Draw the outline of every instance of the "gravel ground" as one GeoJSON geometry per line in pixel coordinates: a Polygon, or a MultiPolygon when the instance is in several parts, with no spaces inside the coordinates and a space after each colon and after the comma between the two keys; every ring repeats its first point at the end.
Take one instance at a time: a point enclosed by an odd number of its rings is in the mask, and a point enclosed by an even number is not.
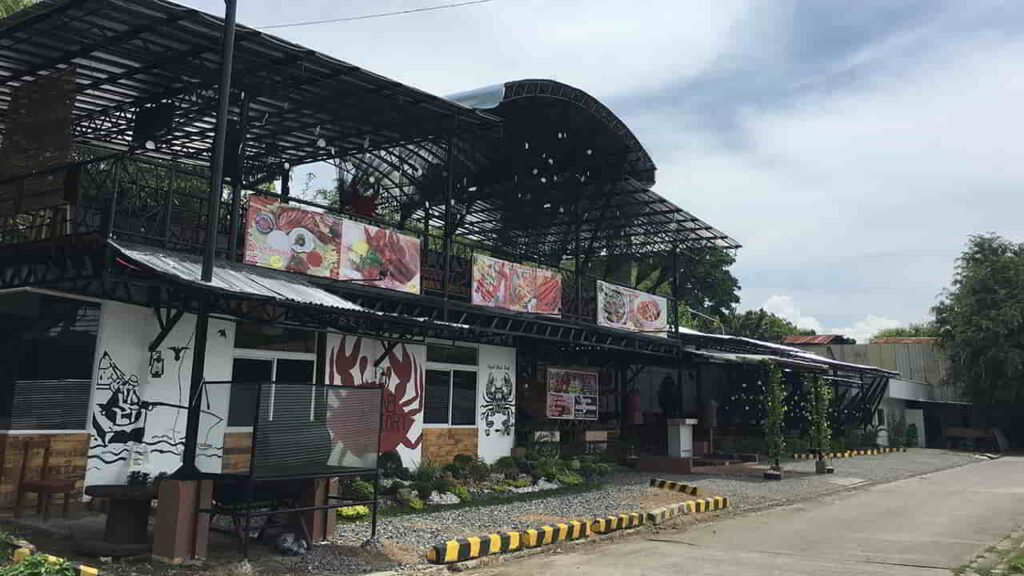
{"type": "MultiPolygon", "coordinates": [[[[378,538],[397,544],[406,550],[419,550],[446,539],[470,535],[480,535],[493,531],[521,529],[552,521],[590,518],[622,512],[636,511],[683,499],[679,495],[650,489],[646,485],[652,473],[628,472],[612,475],[604,488],[593,492],[556,496],[530,501],[379,519],[378,538]]],[[[702,486],[708,493],[729,496],[732,508],[742,509],[778,501],[805,498],[865,482],[894,480],[961,465],[978,459],[969,455],[936,450],[911,450],[906,453],[858,457],[834,461],[835,474],[826,476],[814,475],[814,461],[796,461],[785,463],[786,479],[780,482],[762,480],[762,467],[744,466],[715,467],[710,473],[679,476],[655,474],[660,477],[702,486]]],[[[355,544],[367,539],[369,532],[368,522],[338,525],[339,540],[346,544],[355,544]]]]}

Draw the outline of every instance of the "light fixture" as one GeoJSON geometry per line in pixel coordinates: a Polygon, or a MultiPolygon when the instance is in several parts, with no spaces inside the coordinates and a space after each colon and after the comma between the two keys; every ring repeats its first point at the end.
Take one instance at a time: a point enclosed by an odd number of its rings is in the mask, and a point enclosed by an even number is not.
{"type": "Polygon", "coordinates": [[[593,154],[593,150],[588,148],[586,151],[586,153],[589,157],[590,156],[593,154]]]}
{"type": "Polygon", "coordinates": [[[323,138],[319,138],[317,141],[317,146],[321,148],[326,148],[327,144],[326,140],[323,138]]]}
{"type": "Polygon", "coordinates": [[[147,150],[155,150],[156,148],[156,144],[152,140],[149,140],[145,141],[144,146],[147,150]]]}
{"type": "Polygon", "coordinates": [[[529,149],[529,143],[526,141],[524,141],[524,149],[529,149]]]}

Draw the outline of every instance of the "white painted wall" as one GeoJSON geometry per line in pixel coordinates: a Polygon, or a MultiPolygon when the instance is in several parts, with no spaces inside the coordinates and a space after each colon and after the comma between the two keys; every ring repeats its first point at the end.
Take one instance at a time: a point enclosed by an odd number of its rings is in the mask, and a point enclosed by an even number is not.
{"type": "MultiPolygon", "coordinates": [[[[190,383],[195,325],[195,316],[185,314],[152,356],[147,347],[159,332],[159,325],[153,309],[113,302],[103,302],[97,347],[97,367],[93,385],[92,411],[90,415],[91,437],[85,484],[124,483],[130,471],[144,471],[154,476],[162,472],[171,473],[179,467],[184,442],[187,399],[190,383]]],[[[206,412],[201,420],[197,465],[204,471],[219,472],[221,468],[223,440],[229,390],[227,386],[210,386],[203,405],[206,412]]],[[[230,380],[234,339],[234,323],[212,318],[209,327],[205,376],[208,381],[230,380]]]]}
{"type": "Polygon", "coordinates": [[[478,359],[477,407],[478,413],[478,457],[491,464],[500,457],[510,455],[514,444],[516,372],[516,352],[514,348],[480,345],[478,359]]]}
{"type": "MultiPolygon", "coordinates": [[[[421,450],[425,395],[426,345],[399,343],[377,367],[373,366],[385,350],[384,342],[371,338],[349,335],[329,334],[327,341],[328,366],[327,364],[328,384],[354,386],[375,385],[379,382],[387,385],[382,422],[381,452],[396,450],[406,468],[415,469],[421,460],[421,450]]],[[[332,464],[356,464],[363,457],[346,449],[343,442],[336,442],[332,464]]]]}

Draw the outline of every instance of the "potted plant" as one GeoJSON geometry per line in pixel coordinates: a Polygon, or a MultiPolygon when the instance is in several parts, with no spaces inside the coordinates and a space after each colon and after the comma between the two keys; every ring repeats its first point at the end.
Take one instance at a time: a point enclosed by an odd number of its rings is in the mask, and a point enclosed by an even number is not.
{"type": "Polygon", "coordinates": [[[815,470],[818,474],[830,473],[834,471],[824,458],[824,454],[828,451],[831,444],[831,425],[829,416],[832,396],[832,387],[824,380],[815,374],[811,379],[810,432],[811,448],[817,455],[815,470]]]}
{"type": "Polygon", "coordinates": [[[764,419],[762,423],[765,439],[765,451],[771,463],[770,469],[764,472],[764,478],[774,480],[782,480],[782,469],[780,460],[785,450],[785,438],[783,432],[783,426],[786,409],[784,402],[785,396],[785,391],[782,379],[782,372],[777,363],[769,360],[766,367],[766,379],[763,398],[764,406],[764,419]]]}

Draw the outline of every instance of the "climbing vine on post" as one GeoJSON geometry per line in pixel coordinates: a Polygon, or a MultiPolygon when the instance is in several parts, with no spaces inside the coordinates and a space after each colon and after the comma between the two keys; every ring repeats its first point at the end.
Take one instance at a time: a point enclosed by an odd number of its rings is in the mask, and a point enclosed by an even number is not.
{"type": "Polygon", "coordinates": [[[785,397],[785,391],[782,379],[782,372],[776,362],[768,361],[766,366],[767,378],[764,396],[764,419],[762,424],[765,436],[765,442],[766,454],[772,462],[772,470],[781,471],[780,460],[785,450],[785,440],[783,432],[783,426],[786,409],[784,401],[785,397]]]}
{"type": "Polygon", "coordinates": [[[831,449],[831,433],[830,410],[833,392],[831,386],[818,375],[811,376],[810,437],[811,449],[817,453],[819,461],[823,459],[823,454],[831,449]]]}

